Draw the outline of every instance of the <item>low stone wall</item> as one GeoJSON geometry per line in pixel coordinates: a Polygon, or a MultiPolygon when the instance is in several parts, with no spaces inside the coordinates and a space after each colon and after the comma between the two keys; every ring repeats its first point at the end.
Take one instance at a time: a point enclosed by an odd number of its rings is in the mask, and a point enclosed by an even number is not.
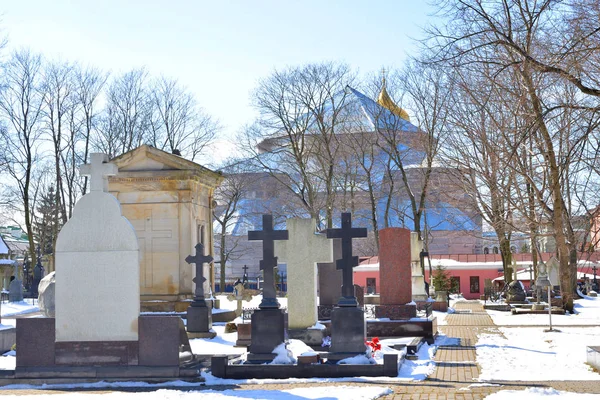
{"type": "Polygon", "coordinates": [[[226,379],[263,379],[268,378],[275,379],[298,378],[333,378],[363,376],[380,376],[397,377],[399,367],[397,354],[384,354],[384,364],[351,365],[325,364],[272,365],[268,364],[229,364],[228,356],[219,356],[211,358],[211,372],[213,376],[226,379]]]}

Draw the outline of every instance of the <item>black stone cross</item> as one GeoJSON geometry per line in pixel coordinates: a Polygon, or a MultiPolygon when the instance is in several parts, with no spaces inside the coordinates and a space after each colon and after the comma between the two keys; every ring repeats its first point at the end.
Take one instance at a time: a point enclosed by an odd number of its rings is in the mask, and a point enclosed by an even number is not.
{"type": "Polygon", "coordinates": [[[248,282],[248,276],[247,272],[248,268],[247,265],[243,265],[245,266],[242,268],[244,271],[242,279],[242,283],[246,286],[248,282]]]}
{"type": "Polygon", "coordinates": [[[194,256],[190,255],[186,257],[185,261],[189,264],[195,263],[196,267],[196,271],[195,277],[193,281],[196,285],[194,296],[194,300],[191,305],[194,306],[206,307],[206,303],[204,297],[204,292],[203,283],[207,280],[203,275],[203,264],[213,261],[213,257],[209,255],[204,255],[204,247],[202,243],[198,243],[195,247],[196,251],[196,255],[194,256]]]}
{"type": "Polygon", "coordinates": [[[327,229],[327,238],[338,238],[342,239],[342,258],[336,261],[336,268],[342,270],[343,277],[342,284],[342,296],[337,304],[340,306],[357,306],[358,303],[354,294],[353,279],[353,267],[358,266],[358,257],[352,255],[352,238],[358,238],[367,237],[367,228],[352,228],[351,213],[342,213],[342,224],[341,229],[327,229]]]}
{"type": "Polygon", "coordinates": [[[594,278],[593,282],[594,284],[593,290],[596,291],[599,289],[597,279],[597,274],[596,276],[597,271],[597,267],[595,265],[592,267],[594,278]]]}
{"type": "Polygon", "coordinates": [[[264,287],[263,292],[263,298],[259,307],[260,309],[273,308],[279,308],[279,304],[276,298],[276,294],[274,284],[274,269],[277,265],[277,257],[274,256],[274,240],[288,240],[288,230],[273,230],[273,217],[269,214],[262,215],[263,225],[263,231],[248,231],[248,240],[263,240],[263,258],[260,262],[260,268],[263,272],[264,287]]]}

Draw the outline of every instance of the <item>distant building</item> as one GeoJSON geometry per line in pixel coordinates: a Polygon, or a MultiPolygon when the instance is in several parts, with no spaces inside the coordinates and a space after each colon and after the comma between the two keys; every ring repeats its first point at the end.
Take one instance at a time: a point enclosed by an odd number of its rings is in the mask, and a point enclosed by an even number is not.
{"type": "MultiPolygon", "coordinates": [[[[248,277],[253,278],[261,276],[258,264],[261,257],[261,242],[247,242],[247,231],[261,228],[261,213],[273,213],[277,229],[283,228],[285,219],[291,217],[310,218],[297,196],[292,195],[282,182],[266,172],[254,170],[239,174],[249,182],[245,193],[238,203],[235,216],[227,230],[223,243],[231,254],[226,263],[226,278],[230,283],[243,276],[243,266],[248,266],[248,277]]],[[[353,153],[347,150],[355,140],[374,140],[393,128],[402,143],[397,145],[411,186],[416,192],[422,187],[425,155],[423,147],[427,137],[420,129],[411,123],[406,112],[394,104],[384,87],[376,101],[353,88],[347,86],[345,94],[349,96],[350,127],[337,135],[336,153],[340,155],[340,167],[353,163],[353,153]]],[[[445,177],[444,168],[434,166],[429,183],[426,210],[421,223],[422,231],[426,226],[429,234],[427,239],[430,254],[477,254],[482,252],[482,221],[476,210],[471,207],[461,186],[453,184],[445,177]]],[[[386,174],[389,157],[382,149],[371,156],[374,167],[371,172],[371,178],[377,188],[375,210],[379,229],[386,227],[403,227],[411,230],[415,229],[410,203],[399,170],[394,167],[390,174],[386,174]]],[[[339,226],[340,212],[351,211],[353,215],[353,226],[366,227],[370,233],[367,239],[355,241],[355,253],[364,256],[377,254],[373,233],[373,213],[364,178],[358,167],[354,182],[339,182],[333,213],[333,226],[339,226]]],[[[286,146],[287,140],[285,135],[268,138],[259,144],[259,149],[265,154],[266,162],[278,162],[269,158],[269,154],[286,146]]],[[[322,210],[317,226],[325,229],[325,214],[322,210]]],[[[217,213],[226,211],[226,204],[221,203],[216,206],[217,213]]],[[[220,239],[215,238],[215,255],[219,255],[220,239]]],[[[220,237],[220,227],[215,223],[213,232],[220,237]]],[[[285,275],[285,265],[280,265],[280,271],[285,275]]]]}

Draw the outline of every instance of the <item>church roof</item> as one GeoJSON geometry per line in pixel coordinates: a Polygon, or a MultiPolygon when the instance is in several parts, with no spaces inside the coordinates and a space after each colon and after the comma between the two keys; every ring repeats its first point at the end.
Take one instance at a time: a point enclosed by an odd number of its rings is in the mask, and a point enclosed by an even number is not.
{"type": "Polygon", "coordinates": [[[407,113],[395,104],[388,95],[384,88],[380,94],[381,104],[380,104],[354,88],[347,86],[349,93],[353,95],[363,114],[372,130],[392,130],[410,132],[417,132],[418,128],[409,121],[407,113]]]}

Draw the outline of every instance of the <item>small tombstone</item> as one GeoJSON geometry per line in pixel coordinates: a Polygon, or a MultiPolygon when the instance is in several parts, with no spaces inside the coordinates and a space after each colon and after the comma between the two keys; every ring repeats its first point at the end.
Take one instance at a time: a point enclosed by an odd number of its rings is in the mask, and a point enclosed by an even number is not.
{"type": "Polygon", "coordinates": [[[13,303],[14,302],[22,302],[23,300],[23,286],[21,281],[19,280],[16,269],[16,265],[15,267],[15,278],[10,282],[9,289],[9,302],[13,303]]]}

